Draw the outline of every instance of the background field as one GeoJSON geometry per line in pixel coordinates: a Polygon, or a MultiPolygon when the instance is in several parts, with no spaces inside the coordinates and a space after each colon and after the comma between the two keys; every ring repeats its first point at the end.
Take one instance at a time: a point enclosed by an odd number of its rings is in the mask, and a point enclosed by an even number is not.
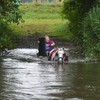
{"type": "Polygon", "coordinates": [[[62,14],[61,16],[62,5],[60,4],[54,4],[42,5],[38,4],[40,5],[26,4],[24,4],[20,6],[20,9],[23,16],[23,19],[25,22],[18,24],[20,25],[12,24],[12,26],[15,30],[15,33],[18,35],[22,35],[33,34],[37,33],[44,34],[48,34],[54,36],[61,36],[61,38],[64,38],[69,39],[70,35],[71,34],[66,35],[67,32],[65,32],[66,28],[66,24],[67,26],[66,21],[68,24],[68,21],[63,19],[62,14]]]}

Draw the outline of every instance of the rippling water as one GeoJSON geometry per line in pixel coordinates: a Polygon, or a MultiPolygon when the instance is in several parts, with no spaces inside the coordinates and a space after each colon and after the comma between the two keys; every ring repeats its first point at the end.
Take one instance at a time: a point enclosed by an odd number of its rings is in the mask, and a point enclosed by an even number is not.
{"type": "MultiPolygon", "coordinates": [[[[88,64],[80,63],[71,63],[62,65],[56,64],[43,64],[38,62],[40,62],[38,58],[35,56],[37,52],[37,50],[35,49],[17,49],[9,51],[9,55],[3,58],[3,62],[0,65],[0,100],[100,100],[100,63],[92,63],[88,64]]],[[[71,61],[70,62],[74,61],[74,59],[71,61]]]]}

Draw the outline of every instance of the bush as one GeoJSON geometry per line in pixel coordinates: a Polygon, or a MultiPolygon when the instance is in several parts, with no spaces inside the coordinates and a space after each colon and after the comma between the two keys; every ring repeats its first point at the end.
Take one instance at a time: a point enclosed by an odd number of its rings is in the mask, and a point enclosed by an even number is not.
{"type": "Polygon", "coordinates": [[[2,50],[6,48],[8,48],[9,49],[14,47],[15,46],[14,39],[15,35],[14,37],[13,32],[12,30],[7,23],[8,22],[1,21],[0,19],[0,49],[2,50]]]}
{"type": "Polygon", "coordinates": [[[89,12],[85,18],[84,17],[83,26],[83,31],[84,29],[83,33],[84,41],[84,46],[86,50],[86,56],[92,56],[90,57],[96,56],[100,56],[100,6],[96,5],[98,6],[95,7],[91,10],[89,12]]]}
{"type": "Polygon", "coordinates": [[[68,28],[70,32],[72,35],[72,39],[76,44],[80,45],[80,49],[81,53],[82,53],[87,56],[92,58],[95,57],[100,57],[100,0],[64,0],[63,11],[62,11],[65,18],[69,20],[70,22],[68,28]]]}
{"type": "Polygon", "coordinates": [[[0,0],[0,49],[11,48],[13,47],[15,43],[13,42],[14,36],[12,33],[13,33],[12,28],[11,30],[9,23],[10,25],[13,21],[13,23],[17,23],[18,24],[21,20],[22,22],[22,17],[20,12],[18,8],[20,4],[20,0],[0,0]]]}
{"type": "Polygon", "coordinates": [[[95,5],[96,0],[64,0],[63,9],[62,13],[63,13],[64,18],[68,19],[70,21],[69,25],[68,29],[69,27],[69,30],[73,37],[72,38],[73,41],[77,44],[78,44],[78,45],[83,43],[83,37],[82,28],[82,24],[83,18],[84,18],[86,13],[94,6],[92,5],[95,5]]]}

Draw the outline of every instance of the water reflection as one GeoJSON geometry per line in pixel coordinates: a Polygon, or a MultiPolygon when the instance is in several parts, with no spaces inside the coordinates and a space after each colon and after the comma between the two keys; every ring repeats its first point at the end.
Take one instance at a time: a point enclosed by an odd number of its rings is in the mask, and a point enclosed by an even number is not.
{"type": "MultiPolygon", "coordinates": [[[[99,63],[91,64],[67,64],[63,65],[53,64],[40,64],[35,61],[36,62],[30,62],[19,60],[18,57],[22,58],[26,57],[26,51],[22,53],[23,52],[19,50],[21,52],[20,55],[22,56],[18,56],[19,55],[19,52],[17,52],[17,58],[16,60],[15,52],[13,56],[12,50],[9,57],[2,59],[4,60],[2,64],[0,66],[0,100],[99,100],[100,96],[100,79],[99,81],[100,73],[99,63]]],[[[28,52],[31,57],[30,51],[29,53],[27,49],[27,53],[28,55],[28,52]]]]}
{"type": "Polygon", "coordinates": [[[72,89],[77,93],[74,93],[74,96],[78,96],[78,97],[80,96],[86,99],[87,100],[87,98],[90,100],[99,100],[100,96],[100,79],[99,81],[100,75],[100,68],[99,64],[100,66],[99,62],[98,64],[94,63],[90,64],[79,64],[77,65],[78,69],[76,77],[78,78],[76,79],[74,79],[74,84],[73,82],[74,86],[72,89]]]}

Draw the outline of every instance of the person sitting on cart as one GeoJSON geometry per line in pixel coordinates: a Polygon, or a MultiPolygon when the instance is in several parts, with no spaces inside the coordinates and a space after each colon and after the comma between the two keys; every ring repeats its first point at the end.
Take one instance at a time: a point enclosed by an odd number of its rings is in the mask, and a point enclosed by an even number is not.
{"type": "Polygon", "coordinates": [[[50,39],[50,37],[46,35],[45,38],[46,41],[45,48],[46,46],[45,50],[46,48],[46,53],[48,57],[49,62],[51,59],[50,53],[55,47],[55,42],[54,41],[50,39]]]}

